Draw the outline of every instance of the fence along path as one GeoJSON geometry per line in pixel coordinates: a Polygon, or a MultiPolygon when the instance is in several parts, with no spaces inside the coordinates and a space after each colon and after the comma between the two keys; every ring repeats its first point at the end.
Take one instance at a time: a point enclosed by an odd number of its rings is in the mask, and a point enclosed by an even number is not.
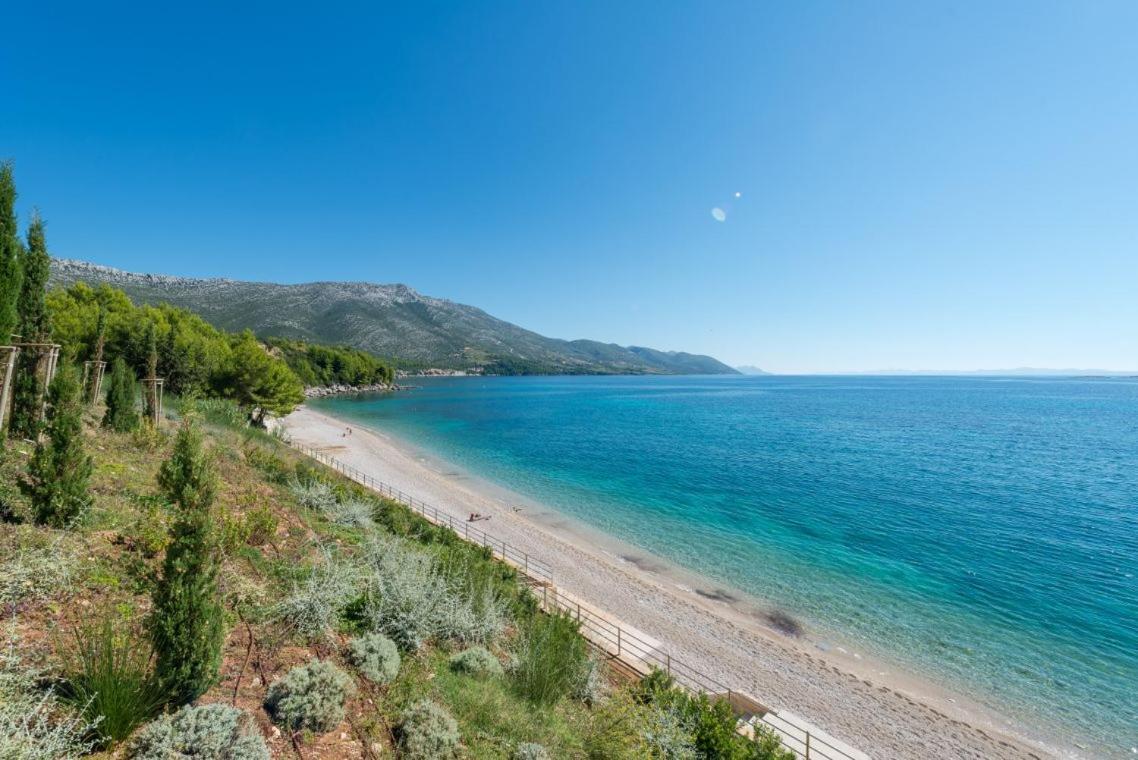
{"type": "Polygon", "coordinates": [[[746,693],[736,690],[675,658],[647,635],[610,619],[583,600],[555,587],[551,565],[493,536],[464,520],[458,519],[321,451],[290,440],[291,447],[385,497],[409,507],[433,524],[449,528],[460,537],[489,549],[494,557],[517,569],[539,599],[543,610],[564,612],[578,621],[582,632],[594,647],[605,653],[619,668],[636,677],[648,675],[654,668],[666,672],[681,686],[693,692],[727,699],[746,724],[773,730],[786,747],[805,760],[869,760],[867,755],[826,734],[794,715],[773,710],[746,693]]]}

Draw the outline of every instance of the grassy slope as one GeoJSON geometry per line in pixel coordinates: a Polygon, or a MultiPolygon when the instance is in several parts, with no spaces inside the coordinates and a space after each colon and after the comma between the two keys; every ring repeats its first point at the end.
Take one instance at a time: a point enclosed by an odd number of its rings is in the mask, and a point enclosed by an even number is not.
{"type": "MultiPolygon", "coordinates": [[[[447,651],[433,648],[407,658],[398,680],[383,690],[359,680],[344,723],[321,737],[304,737],[298,752],[271,724],[261,705],[267,684],[293,666],[317,656],[333,658],[351,673],[338,651],[351,632],[341,630],[333,641],[315,645],[300,640],[267,619],[266,609],[289,592],[318,556],[317,543],[329,544],[350,555],[363,536],[360,531],[332,525],[318,514],[298,506],[288,488],[280,482],[281,473],[311,466],[307,461],[264,436],[251,436],[214,425],[207,427],[221,482],[217,508],[220,519],[233,519],[257,505],[269,505],[279,522],[276,534],[264,547],[240,546],[226,550],[223,581],[230,624],[220,682],[201,700],[231,702],[254,715],[275,756],[338,758],[391,756],[393,744],[392,730],[403,707],[421,696],[431,696],[447,706],[459,721],[466,756],[474,758],[504,757],[521,740],[545,743],[556,757],[578,756],[595,716],[581,703],[566,700],[550,711],[535,710],[513,695],[502,680],[478,681],[451,673],[446,666],[447,651]]],[[[32,659],[51,667],[75,622],[109,609],[125,620],[141,621],[149,607],[150,586],[160,566],[162,541],[169,515],[157,493],[155,478],[159,464],[168,456],[172,436],[119,435],[92,428],[88,446],[97,463],[93,480],[94,508],[82,526],[75,531],[56,531],[24,525],[0,524],[0,556],[13,557],[23,549],[41,547],[74,571],[58,584],[51,582],[51,572],[39,573],[33,588],[13,591],[20,598],[5,610],[32,659]]],[[[8,482],[30,454],[31,444],[11,445],[4,468],[8,482]]],[[[427,541],[433,536],[426,524],[406,513],[396,523],[414,534],[425,528],[427,541]]]]}

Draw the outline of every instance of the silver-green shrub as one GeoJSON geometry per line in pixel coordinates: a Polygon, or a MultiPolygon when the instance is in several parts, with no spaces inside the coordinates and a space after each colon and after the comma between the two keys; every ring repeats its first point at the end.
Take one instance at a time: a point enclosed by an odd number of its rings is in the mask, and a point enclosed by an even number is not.
{"type": "Polygon", "coordinates": [[[552,757],[543,745],[530,742],[518,744],[511,756],[511,760],[552,760],[552,757]]]}
{"type": "Polygon", "coordinates": [[[372,515],[373,506],[365,501],[350,500],[342,503],[336,503],[325,510],[329,518],[336,524],[353,528],[370,528],[374,526],[372,515]]]}
{"type": "Polygon", "coordinates": [[[71,760],[87,754],[93,748],[92,733],[95,724],[87,720],[80,711],[68,711],[59,702],[51,689],[43,690],[38,687],[44,677],[43,673],[24,664],[18,654],[18,641],[12,639],[0,653],[0,758],[7,760],[71,760]]]}
{"type": "MultiPolygon", "coordinates": [[[[74,563],[72,554],[64,549],[58,542],[38,546],[31,536],[22,535],[22,528],[21,535],[14,536],[12,554],[0,563],[0,612],[11,609],[23,602],[44,600],[67,588],[71,581],[74,563]]],[[[0,546],[0,551],[5,552],[10,550],[0,546]]]]}
{"type": "Polygon", "coordinates": [[[479,677],[502,675],[504,671],[500,661],[489,651],[485,647],[475,646],[454,654],[449,660],[449,667],[456,672],[479,677]]]}
{"type": "Polygon", "coordinates": [[[329,511],[337,505],[336,495],[332,488],[326,483],[316,480],[307,480],[303,481],[294,479],[290,484],[290,490],[300,505],[307,508],[322,512],[329,511]]]}
{"type": "Polygon", "coordinates": [[[356,592],[358,576],[351,564],[333,557],[330,552],[325,551],[322,562],[301,582],[294,584],[292,593],[273,607],[271,617],[307,639],[320,639],[334,628],[340,612],[356,592]]]}
{"type": "Polygon", "coordinates": [[[589,657],[587,669],[576,688],[571,693],[572,697],[581,701],[590,706],[598,704],[608,695],[609,687],[604,676],[604,664],[599,657],[593,655],[589,657]]]}
{"type": "Polygon", "coordinates": [[[314,660],[306,664],[295,667],[284,677],[273,682],[268,690],[264,705],[275,721],[293,730],[309,729],[316,733],[321,733],[331,730],[345,718],[344,702],[354,688],[349,676],[330,662],[314,660]]]}
{"type": "Polygon", "coordinates": [[[224,704],[211,704],[199,706],[185,706],[172,715],[163,716],[144,727],[130,743],[127,756],[133,760],[268,760],[270,756],[267,746],[251,718],[241,710],[224,704]]]}
{"type": "Polygon", "coordinates": [[[368,633],[349,642],[347,649],[347,658],[360,673],[371,681],[379,685],[384,685],[393,681],[398,674],[401,663],[401,659],[395,643],[384,635],[377,633],[368,633]]]}
{"type": "Polygon", "coordinates": [[[485,642],[500,634],[505,629],[506,617],[504,605],[488,590],[479,595],[452,588],[433,556],[402,539],[377,536],[369,544],[365,553],[366,580],[365,615],[373,628],[386,634],[405,650],[415,650],[432,637],[452,639],[470,643],[485,642]]]}
{"type": "Polygon", "coordinates": [[[421,700],[413,705],[404,713],[399,729],[399,746],[402,752],[401,756],[407,760],[433,760],[437,758],[450,758],[456,755],[460,738],[457,723],[445,709],[430,700],[421,700]]]}

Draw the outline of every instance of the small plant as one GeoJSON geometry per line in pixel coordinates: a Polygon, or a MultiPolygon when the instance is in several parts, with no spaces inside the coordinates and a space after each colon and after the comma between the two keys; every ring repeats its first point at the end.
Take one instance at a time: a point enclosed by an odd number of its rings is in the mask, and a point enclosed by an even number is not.
{"type": "Polygon", "coordinates": [[[445,709],[430,700],[423,700],[414,704],[404,713],[398,732],[399,746],[402,752],[402,756],[408,760],[431,760],[437,758],[450,758],[456,755],[460,738],[457,723],[445,709]]]}
{"type": "Polygon", "coordinates": [[[347,658],[366,678],[380,686],[392,682],[398,674],[401,663],[401,659],[396,644],[382,634],[370,633],[350,641],[347,648],[347,658]]]}
{"type": "Polygon", "coordinates": [[[127,628],[124,633],[116,633],[116,619],[106,614],[101,619],[75,628],[73,646],[64,650],[62,697],[66,702],[85,713],[92,721],[103,745],[123,741],[140,725],[160,711],[165,695],[154,680],[149,647],[133,628],[127,628]]]}
{"type": "Polygon", "coordinates": [[[137,383],[133,374],[122,357],[117,357],[112,367],[106,401],[106,409],[101,425],[117,432],[130,432],[138,428],[139,418],[136,403],[137,383]]]}
{"type": "Polygon", "coordinates": [[[572,697],[581,701],[590,707],[598,704],[605,698],[609,691],[608,684],[605,679],[605,664],[596,656],[590,656],[588,662],[584,676],[571,694],[572,697]]]}
{"type": "Polygon", "coordinates": [[[451,657],[448,662],[450,668],[456,672],[479,677],[502,675],[504,671],[500,661],[486,648],[479,646],[475,646],[457,653],[451,657]]]}
{"type": "Polygon", "coordinates": [[[520,695],[536,705],[549,706],[572,693],[587,676],[589,664],[588,646],[578,631],[578,624],[566,615],[549,615],[535,617],[522,633],[515,653],[516,663],[510,672],[512,685],[520,695]]]}
{"type": "Polygon", "coordinates": [[[306,508],[321,512],[326,512],[333,509],[338,505],[334,490],[325,482],[318,480],[308,480],[294,479],[289,488],[299,504],[306,508]]]}
{"type": "Polygon", "coordinates": [[[363,501],[349,500],[342,503],[337,503],[326,510],[329,517],[334,523],[346,527],[366,529],[372,527],[374,523],[372,516],[372,505],[363,501]]]}
{"type": "Polygon", "coordinates": [[[308,729],[316,733],[323,733],[332,729],[344,719],[344,702],[353,688],[350,677],[332,663],[318,660],[314,660],[306,664],[293,668],[284,678],[274,681],[268,690],[264,705],[274,720],[294,731],[308,729]]]}
{"type": "Polygon", "coordinates": [[[71,582],[74,563],[72,555],[56,543],[43,546],[33,544],[25,546],[22,542],[14,548],[3,547],[7,558],[0,562],[0,613],[9,613],[25,602],[48,599],[61,590],[66,589],[71,582]]]}
{"type": "Polygon", "coordinates": [[[275,605],[271,613],[273,618],[282,622],[290,629],[306,639],[317,639],[326,635],[334,628],[341,611],[356,592],[356,577],[354,568],[343,562],[336,561],[329,552],[325,552],[321,563],[300,583],[295,585],[291,595],[275,605]]]}
{"type": "Polygon", "coordinates": [[[552,760],[552,757],[543,745],[535,743],[528,742],[519,744],[512,753],[511,760],[552,760]]]}
{"type": "Polygon", "coordinates": [[[263,739],[249,715],[239,709],[223,704],[211,704],[199,706],[185,706],[172,715],[164,716],[144,727],[130,744],[127,756],[133,760],[269,760],[270,754],[263,739]]]}
{"type": "Polygon", "coordinates": [[[80,711],[73,711],[60,704],[54,691],[39,689],[44,674],[25,665],[19,656],[20,642],[13,637],[0,653],[0,758],[15,760],[74,760],[85,755],[93,749],[94,725],[80,711]]]}
{"type": "Polygon", "coordinates": [[[38,444],[29,467],[28,489],[37,522],[59,528],[68,527],[81,517],[90,504],[89,481],[93,468],[91,457],[84,450],[80,385],[75,369],[67,364],[60,368],[51,384],[48,394],[49,408],[46,439],[38,444]]]}
{"type": "Polygon", "coordinates": [[[275,537],[279,523],[278,519],[268,506],[260,505],[248,510],[243,518],[246,531],[245,543],[250,546],[260,546],[269,542],[275,537]]]}

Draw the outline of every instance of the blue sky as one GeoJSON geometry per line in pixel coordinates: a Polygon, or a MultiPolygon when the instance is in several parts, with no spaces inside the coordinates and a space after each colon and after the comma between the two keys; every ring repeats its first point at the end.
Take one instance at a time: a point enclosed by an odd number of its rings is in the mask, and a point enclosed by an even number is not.
{"type": "Polygon", "coordinates": [[[22,215],[37,205],[47,220],[52,253],[139,271],[295,282],[326,278],[403,282],[429,294],[466,302],[544,334],[702,352],[783,372],[1033,366],[1138,369],[1138,3],[1051,3],[599,3],[578,2],[329,4],[197,4],[168,12],[158,5],[23,3],[3,11],[7,32],[0,48],[0,155],[15,160],[22,215]],[[729,203],[725,222],[710,212],[729,203]]]}

